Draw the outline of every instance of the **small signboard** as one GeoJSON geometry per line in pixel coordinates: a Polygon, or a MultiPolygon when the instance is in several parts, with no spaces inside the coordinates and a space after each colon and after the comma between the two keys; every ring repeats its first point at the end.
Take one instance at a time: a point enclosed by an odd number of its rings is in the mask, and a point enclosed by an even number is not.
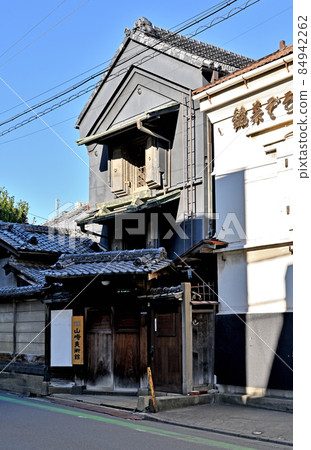
{"type": "Polygon", "coordinates": [[[72,316],[72,365],[82,365],[84,362],[84,344],[83,346],[84,340],[84,316],[72,316]]]}
{"type": "Polygon", "coordinates": [[[50,363],[52,367],[72,367],[72,310],[52,310],[51,313],[51,363],[50,363]]]}

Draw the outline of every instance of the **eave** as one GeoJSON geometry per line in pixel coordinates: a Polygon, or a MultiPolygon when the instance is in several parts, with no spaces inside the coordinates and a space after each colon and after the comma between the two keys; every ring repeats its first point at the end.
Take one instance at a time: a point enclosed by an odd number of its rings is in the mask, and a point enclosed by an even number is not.
{"type": "Polygon", "coordinates": [[[282,51],[278,51],[259,60],[252,63],[245,67],[223,77],[211,84],[204,87],[201,87],[193,91],[193,100],[201,100],[214,94],[229,88],[237,84],[242,82],[244,83],[253,78],[283,65],[286,67],[288,63],[292,63],[293,59],[293,46],[289,46],[282,51]]]}

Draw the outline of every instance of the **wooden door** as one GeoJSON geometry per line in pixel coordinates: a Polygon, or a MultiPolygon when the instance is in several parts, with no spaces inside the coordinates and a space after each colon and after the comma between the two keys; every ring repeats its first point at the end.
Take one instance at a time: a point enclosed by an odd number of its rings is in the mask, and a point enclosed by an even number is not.
{"type": "Polygon", "coordinates": [[[108,387],[112,387],[112,340],[111,313],[108,311],[94,310],[90,310],[87,314],[87,383],[92,386],[108,387]]]}
{"type": "Polygon", "coordinates": [[[205,386],[213,382],[214,376],[214,337],[215,329],[214,325],[215,321],[215,315],[213,311],[199,312],[193,310],[192,317],[192,322],[193,324],[192,329],[193,351],[193,384],[197,386],[205,386]]]}
{"type": "Polygon", "coordinates": [[[139,389],[140,375],[140,313],[134,310],[130,311],[122,308],[116,310],[115,330],[114,371],[114,383],[116,389],[124,389],[135,390],[139,389]]]}
{"type": "Polygon", "coordinates": [[[180,306],[176,304],[155,307],[152,312],[151,329],[151,350],[150,348],[152,374],[155,387],[156,390],[167,392],[182,392],[182,362],[181,339],[181,321],[180,306]]]}

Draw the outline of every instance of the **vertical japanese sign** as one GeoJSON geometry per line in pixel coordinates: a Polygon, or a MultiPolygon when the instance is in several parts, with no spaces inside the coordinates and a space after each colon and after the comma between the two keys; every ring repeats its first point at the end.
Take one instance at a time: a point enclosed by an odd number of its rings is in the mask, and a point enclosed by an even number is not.
{"type": "Polygon", "coordinates": [[[83,332],[84,332],[83,325],[84,325],[83,320],[84,320],[83,316],[72,316],[72,364],[75,365],[80,365],[84,363],[84,352],[83,343],[84,339],[83,332]]]}

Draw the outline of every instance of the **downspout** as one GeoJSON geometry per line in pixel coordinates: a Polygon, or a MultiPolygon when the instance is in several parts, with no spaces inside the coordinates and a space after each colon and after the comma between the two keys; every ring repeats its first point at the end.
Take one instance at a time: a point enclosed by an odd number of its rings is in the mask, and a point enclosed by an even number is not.
{"type": "Polygon", "coordinates": [[[193,154],[192,156],[193,149],[193,145],[192,138],[193,140],[192,131],[192,124],[193,126],[192,119],[192,92],[193,91],[189,90],[189,113],[190,133],[190,184],[190,198],[191,206],[190,210],[191,216],[191,247],[193,247],[193,195],[193,154]]]}
{"type": "Polygon", "coordinates": [[[212,171],[213,173],[213,132],[212,125],[209,119],[206,114],[207,124],[206,123],[207,131],[207,190],[208,188],[207,197],[207,202],[208,224],[208,228],[209,238],[213,235],[215,230],[214,221],[214,201],[213,197],[214,193],[212,171]]]}
{"type": "MultiPolygon", "coordinates": [[[[182,103],[182,152],[183,166],[182,164],[183,170],[183,200],[183,212],[184,230],[185,233],[186,210],[186,193],[187,185],[186,187],[185,157],[185,127],[184,123],[185,115],[185,107],[184,105],[185,99],[183,96],[182,103]]],[[[186,250],[186,244],[185,239],[183,240],[184,246],[184,253],[186,250]]]]}

